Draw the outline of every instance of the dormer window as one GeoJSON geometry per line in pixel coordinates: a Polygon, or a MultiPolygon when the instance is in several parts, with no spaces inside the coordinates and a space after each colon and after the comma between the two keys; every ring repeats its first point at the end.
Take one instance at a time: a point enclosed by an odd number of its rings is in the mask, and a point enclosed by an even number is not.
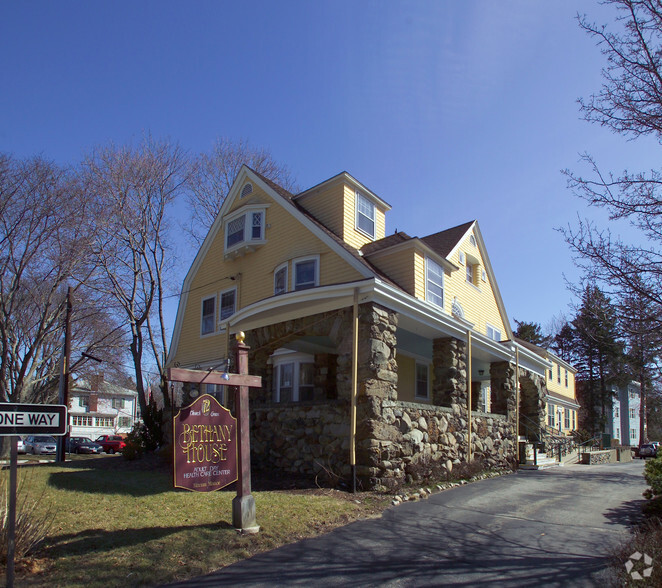
{"type": "Polygon", "coordinates": [[[431,303],[439,307],[443,308],[444,303],[443,294],[443,276],[444,272],[441,266],[430,258],[426,258],[426,300],[431,303]]]}
{"type": "Polygon", "coordinates": [[[288,275],[288,264],[286,263],[277,268],[274,272],[274,294],[276,295],[283,294],[287,292],[288,275]]]}
{"type": "Polygon", "coordinates": [[[368,198],[356,191],[356,225],[358,230],[364,233],[374,240],[375,237],[375,206],[368,198]]]}
{"type": "Polygon", "coordinates": [[[255,209],[251,208],[238,215],[234,215],[225,221],[225,246],[226,252],[241,248],[242,244],[246,246],[261,244],[264,242],[265,214],[264,208],[255,209]]]}

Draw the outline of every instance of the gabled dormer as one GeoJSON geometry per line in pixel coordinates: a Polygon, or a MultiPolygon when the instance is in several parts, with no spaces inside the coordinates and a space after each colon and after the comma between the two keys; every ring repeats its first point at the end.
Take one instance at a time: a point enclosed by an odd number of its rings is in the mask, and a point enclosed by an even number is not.
{"type": "Polygon", "coordinates": [[[359,249],[368,243],[385,238],[385,214],[392,207],[346,172],[342,173],[305,191],[293,198],[294,202],[301,207],[350,246],[359,249]]]}

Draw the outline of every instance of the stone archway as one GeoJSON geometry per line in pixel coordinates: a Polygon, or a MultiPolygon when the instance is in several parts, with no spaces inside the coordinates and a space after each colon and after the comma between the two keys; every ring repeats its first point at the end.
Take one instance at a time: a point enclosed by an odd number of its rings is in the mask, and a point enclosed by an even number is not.
{"type": "Polygon", "coordinates": [[[525,369],[520,368],[520,375],[519,379],[520,387],[520,395],[519,428],[521,436],[525,436],[533,440],[533,436],[540,436],[540,430],[545,428],[545,403],[546,387],[544,378],[525,369]]]}

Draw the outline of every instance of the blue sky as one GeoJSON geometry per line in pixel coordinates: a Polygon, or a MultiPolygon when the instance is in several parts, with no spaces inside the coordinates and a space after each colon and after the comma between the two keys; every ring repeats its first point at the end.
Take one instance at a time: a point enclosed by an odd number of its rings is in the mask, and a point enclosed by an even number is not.
{"type": "MultiPolygon", "coordinates": [[[[123,144],[149,130],[155,137],[170,137],[192,152],[209,151],[216,137],[246,138],[255,146],[267,147],[278,161],[287,164],[303,189],[346,170],[394,207],[387,217],[387,234],[397,229],[419,237],[474,219],[479,221],[510,319],[537,321],[545,326],[553,316],[569,311],[570,296],[563,278],[578,279],[569,251],[556,229],[587,215],[606,223],[604,214],[587,208],[567,190],[562,168],[583,171],[578,154],[590,151],[605,170],[651,169],[658,146],[647,139],[629,142],[579,118],[577,99],[599,90],[604,60],[594,42],[576,26],[576,12],[586,13],[599,22],[613,23],[613,11],[590,1],[349,1],[151,1],[77,2],[5,1],[0,6],[0,149],[21,156],[40,154],[62,163],[74,163],[92,146],[112,140],[123,144]]],[[[191,251],[182,260],[185,265],[192,259],[191,251]]]]}

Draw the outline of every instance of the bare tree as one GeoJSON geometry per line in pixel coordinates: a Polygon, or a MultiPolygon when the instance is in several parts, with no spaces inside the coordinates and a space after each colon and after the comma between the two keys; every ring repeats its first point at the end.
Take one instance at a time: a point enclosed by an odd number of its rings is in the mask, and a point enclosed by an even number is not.
{"type": "MultiPolygon", "coordinates": [[[[627,220],[641,235],[640,243],[627,243],[588,220],[579,220],[577,227],[569,227],[562,232],[587,276],[603,283],[610,293],[620,298],[634,292],[655,304],[662,304],[662,193],[662,171],[626,172],[619,176],[601,171],[593,157],[587,154],[583,158],[589,169],[587,177],[566,171],[571,189],[591,205],[605,209],[611,220],[627,220]]],[[[604,2],[616,9],[616,23],[610,27],[593,24],[584,17],[579,18],[580,27],[596,39],[607,61],[602,73],[604,82],[599,92],[580,102],[583,118],[631,138],[647,135],[662,141],[662,3],[650,0],[608,0],[604,2]]]]}
{"type": "Polygon", "coordinates": [[[287,167],[276,162],[267,150],[250,146],[246,140],[234,140],[226,138],[218,138],[210,154],[201,153],[192,163],[187,199],[191,212],[190,221],[184,228],[198,247],[202,243],[220,210],[227,195],[241,168],[244,164],[288,190],[295,190],[295,184],[287,167]]]}
{"type": "Polygon", "coordinates": [[[109,145],[96,149],[85,160],[82,167],[86,188],[95,198],[95,225],[94,254],[100,270],[93,288],[113,301],[109,309],[124,320],[130,333],[130,350],[140,406],[146,424],[160,427],[160,423],[149,423],[150,413],[145,392],[146,375],[144,369],[146,362],[153,362],[159,374],[164,404],[170,404],[164,368],[166,340],[163,312],[165,289],[164,281],[170,266],[170,235],[167,221],[169,209],[179,195],[186,178],[187,158],[177,145],[147,137],[137,147],[109,145]]]}
{"type": "MultiPolygon", "coordinates": [[[[52,402],[56,399],[62,351],[62,323],[67,286],[73,286],[77,297],[82,296],[86,282],[94,271],[94,261],[90,254],[91,225],[89,204],[81,187],[71,172],[41,158],[18,160],[0,153],[0,402],[52,402]]],[[[87,360],[80,355],[81,350],[102,355],[117,344],[118,331],[101,315],[95,299],[90,298],[83,304],[78,304],[72,328],[73,348],[76,354],[72,368],[82,368],[87,360]]]]}

